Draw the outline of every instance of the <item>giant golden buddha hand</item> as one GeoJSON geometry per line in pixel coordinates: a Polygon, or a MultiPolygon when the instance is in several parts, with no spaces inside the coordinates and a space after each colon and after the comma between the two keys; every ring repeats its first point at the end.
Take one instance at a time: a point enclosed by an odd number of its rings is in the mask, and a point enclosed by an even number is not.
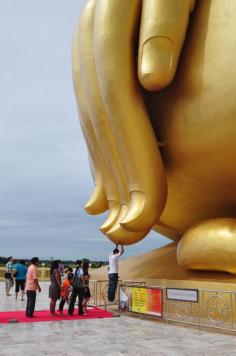
{"type": "Polygon", "coordinates": [[[193,12],[176,74],[172,84],[166,89],[147,96],[147,106],[159,141],[163,143],[161,154],[164,164],[168,188],[168,195],[165,207],[155,228],[165,235],[177,240],[181,238],[178,249],[178,260],[180,264],[190,268],[232,271],[236,272],[236,234],[235,230],[236,218],[236,171],[234,164],[236,157],[236,125],[235,121],[236,113],[236,64],[235,60],[236,50],[235,38],[236,34],[235,20],[236,16],[236,3],[229,0],[224,1],[218,0],[198,0],[193,12]]]}
{"type": "Polygon", "coordinates": [[[236,158],[236,80],[236,47],[235,43],[236,33],[235,21],[236,15],[236,2],[229,0],[198,0],[189,22],[189,17],[194,5],[194,0],[88,0],[74,37],[73,54],[73,78],[80,114],[81,125],[86,139],[95,177],[95,190],[85,209],[92,214],[103,212],[108,206],[109,214],[101,229],[112,241],[130,244],[142,239],[152,227],[173,240],[180,240],[177,256],[180,264],[190,268],[236,271],[236,172],[234,165],[236,158]]]}
{"type": "Polygon", "coordinates": [[[79,107],[81,124],[88,147],[94,171],[95,183],[95,190],[85,209],[92,214],[103,212],[108,204],[110,214],[101,229],[112,241],[130,244],[142,239],[158,220],[164,208],[167,194],[165,173],[157,141],[147,111],[138,79],[146,89],[154,90],[163,88],[169,84],[174,76],[185,35],[189,16],[194,4],[192,0],[173,1],[169,0],[118,0],[90,0],[86,4],[74,37],[73,50],[73,72],[74,84],[79,107]],[[138,67],[136,61],[135,54],[137,47],[139,52],[138,67]],[[142,14],[141,28],[139,19],[142,14]]]}

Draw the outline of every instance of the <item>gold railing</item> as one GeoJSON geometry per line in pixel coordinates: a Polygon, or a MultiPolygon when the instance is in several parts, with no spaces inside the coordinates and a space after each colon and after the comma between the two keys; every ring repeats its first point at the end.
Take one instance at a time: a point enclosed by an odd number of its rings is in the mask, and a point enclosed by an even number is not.
{"type": "MultiPolygon", "coordinates": [[[[137,283],[122,283],[120,286],[120,290],[119,295],[121,295],[121,290],[127,297],[127,308],[123,309],[126,311],[132,312],[132,287],[158,289],[162,291],[162,299],[163,307],[161,319],[169,323],[173,322],[183,324],[195,326],[200,329],[205,328],[211,328],[229,332],[236,333],[236,292],[234,291],[211,290],[203,289],[198,289],[198,296],[197,301],[191,302],[192,301],[171,300],[167,298],[167,288],[162,286],[147,286],[149,285],[142,286],[134,285],[137,283]]],[[[120,299],[120,311],[122,311],[122,302],[120,299]]],[[[140,317],[144,317],[144,314],[140,313],[140,317]]],[[[181,290],[178,287],[177,290],[181,290]]]]}
{"type": "MultiPolygon", "coordinates": [[[[89,284],[90,286],[91,298],[89,302],[91,304],[98,306],[109,306],[110,302],[108,300],[108,290],[109,280],[90,280],[89,284]]],[[[129,283],[129,285],[132,285],[132,283],[139,286],[144,286],[146,282],[142,281],[131,281],[123,280],[125,281],[119,280],[118,279],[118,284],[114,302],[111,303],[114,304],[119,305],[119,295],[120,285],[125,283],[129,283]]]]}
{"type": "MultiPolygon", "coordinates": [[[[97,306],[107,306],[105,305],[109,304],[108,299],[108,285],[109,281],[107,280],[90,280],[89,285],[90,286],[91,298],[89,302],[91,304],[93,304],[97,306]]],[[[117,290],[115,298],[115,302],[118,306],[119,302],[119,286],[121,282],[119,279],[118,283],[117,290]]]]}

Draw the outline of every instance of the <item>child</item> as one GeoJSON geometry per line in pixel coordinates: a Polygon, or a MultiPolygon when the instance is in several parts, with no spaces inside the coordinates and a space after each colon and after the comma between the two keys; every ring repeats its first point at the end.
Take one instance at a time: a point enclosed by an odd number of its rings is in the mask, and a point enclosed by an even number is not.
{"type": "Polygon", "coordinates": [[[73,269],[70,267],[66,265],[64,267],[64,274],[73,273],[73,269]]]}
{"type": "Polygon", "coordinates": [[[60,291],[61,298],[58,311],[61,313],[59,314],[63,314],[63,310],[65,303],[68,299],[68,298],[70,287],[72,283],[74,276],[74,274],[70,272],[69,272],[64,280],[61,289],[61,293],[60,291]]]}

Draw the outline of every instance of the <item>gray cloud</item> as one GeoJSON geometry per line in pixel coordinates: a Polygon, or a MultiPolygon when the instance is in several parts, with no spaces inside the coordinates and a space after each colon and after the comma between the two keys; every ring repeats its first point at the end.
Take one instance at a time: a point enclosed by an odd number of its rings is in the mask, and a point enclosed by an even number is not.
{"type": "MultiPolygon", "coordinates": [[[[71,49],[72,35],[84,1],[45,0],[35,1],[26,0],[16,1],[0,1],[0,52],[0,94],[2,99],[0,109],[0,235],[1,255],[14,255],[19,257],[37,255],[43,258],[51,257],[74,258],[86,256],[91,258],[104,259],[112,247],[111,243],[98,231],[106,216],[90,217],[84,213],[83,206],[91,193],[93,185],[87,160],[86,148],[79,128],[71,77],[71,49]]],[[[133,254],[156,247],[164,243],[156,233],[152,233],[149,237],[139,244],[129,247],[127,254],[133,254]]]]}

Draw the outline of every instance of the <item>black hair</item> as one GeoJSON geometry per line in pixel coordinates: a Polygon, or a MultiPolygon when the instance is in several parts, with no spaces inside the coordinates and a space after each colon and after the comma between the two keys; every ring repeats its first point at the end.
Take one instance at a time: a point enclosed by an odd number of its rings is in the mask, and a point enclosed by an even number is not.
{"type": "Polygon", "coordinates": [[[38,257],[34,257],[31,259],[31,263],[35,265],[35,264],[39,262],[39,258],[38,257]]]}
{"type": "Polygon", "coordinates": [[[58,269],[59,268],[59,264],[58,260],[54,260],[53,262],[52,260],[50,271],[50,275],[52,275],[54,270],[54,269],[58,269]]]}
{"type": "Polygon", "coordinates": [[[117,248],[116,247],[113,251],[113,254],[118,254],[119,253],[119,249],[117,248]]]}
{"type": "Polygon", "coordinates": [[[8,262],[14,257],[11,256],[7,258],[7,262],[8,262]]]}
{"type": "Polygon", "coordinates": [[[24,261],[23,259],[19,261],[19,264],[25,265],[25,259],[24,261]]]}
{"type": "Polygon", "coordinates": [[[69,273],[67,278],[69,279],[67,280],[73,280],[74,276],[74,274],[73,273],[69,273]]]}
{"type": "Polygon", "coordinates": [[[89,267],[89,262],[88,261],[84,261],[83,264],[83,270],[87,271],[89,267]]]}
{"type": "Polygon", "coordinates": [[[76,260],[76,265],[79,265],[80,266],[82,262],[81,260],[76,260]]]}

